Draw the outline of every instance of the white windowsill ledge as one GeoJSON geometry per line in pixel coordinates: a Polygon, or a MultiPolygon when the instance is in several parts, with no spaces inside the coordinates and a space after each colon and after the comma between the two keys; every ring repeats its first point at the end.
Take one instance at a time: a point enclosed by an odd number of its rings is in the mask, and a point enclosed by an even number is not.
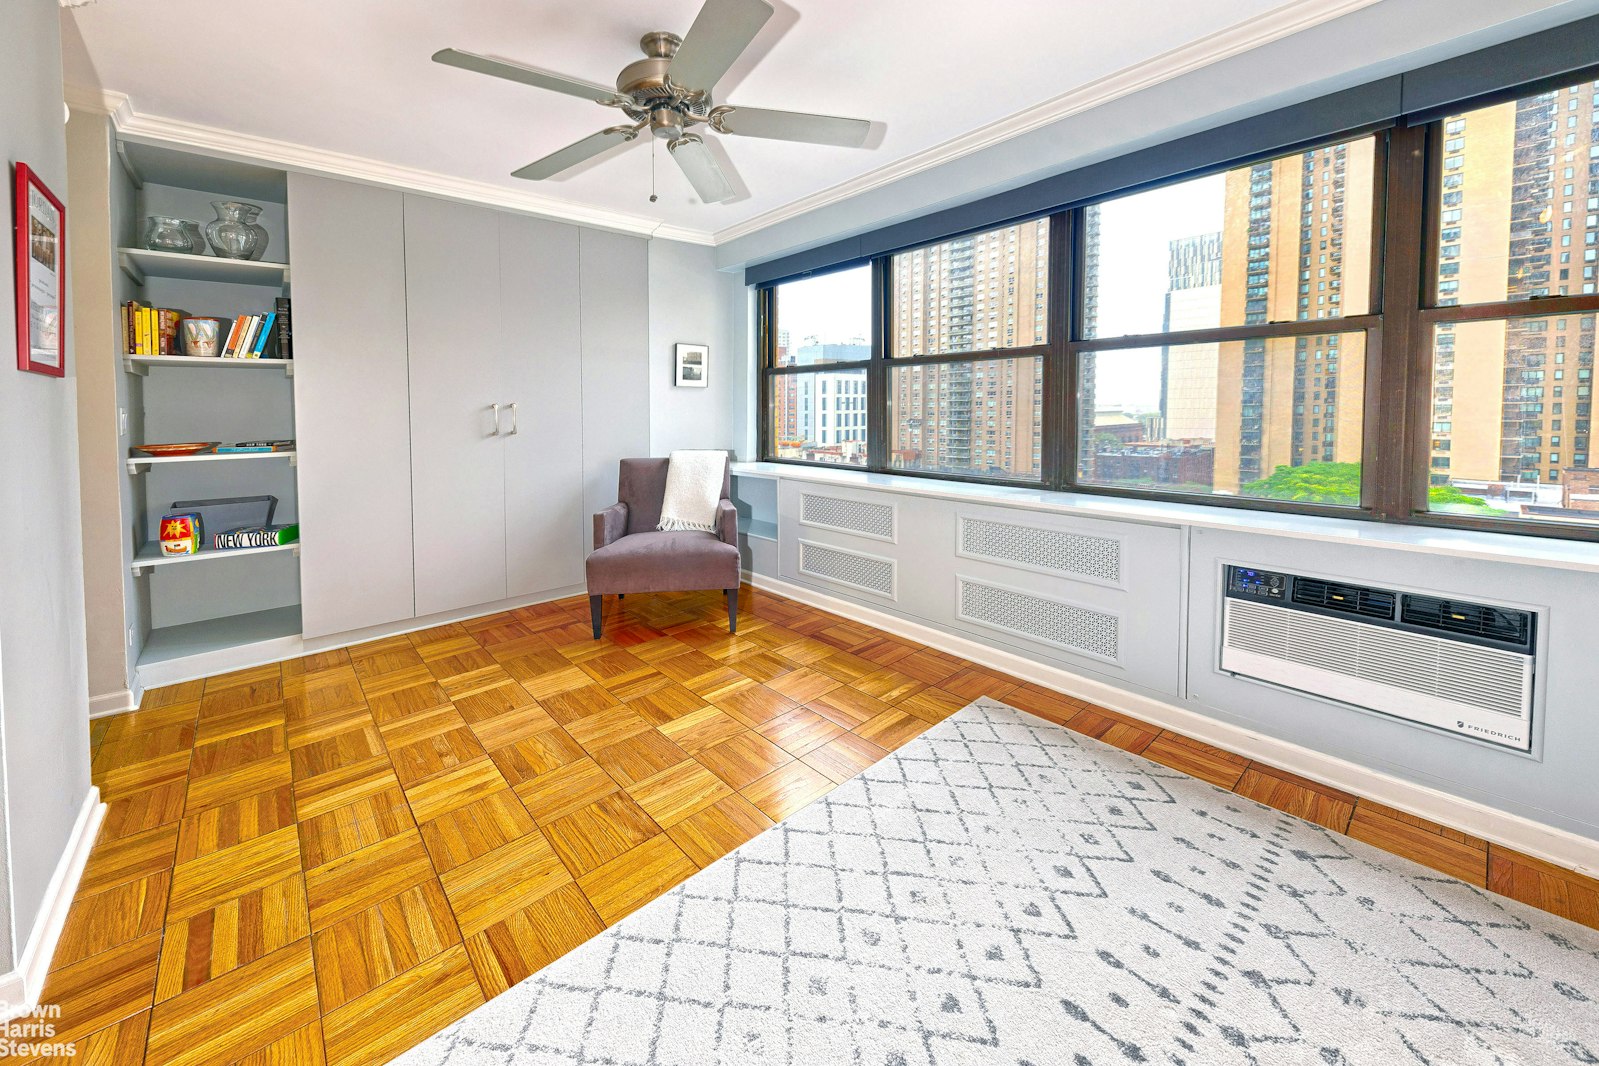
{"type": "Polygon", "coordinates": [[[733,476],[796,481],[1070,515],[1074,517],[1263,534],[1350,545],[1375,547],[1486,561],[1523,564],[1599,573],[1599,544],[1524,536],[1303,515],[948,481],[896,475],[765,462],[735,462],[731,468],[733,476]]]}

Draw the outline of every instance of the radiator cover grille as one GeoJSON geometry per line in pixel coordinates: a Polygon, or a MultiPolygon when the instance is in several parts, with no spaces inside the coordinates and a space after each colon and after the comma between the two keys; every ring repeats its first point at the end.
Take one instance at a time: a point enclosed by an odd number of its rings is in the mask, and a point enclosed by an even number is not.
{"type": "Polygon", "coordinates": [[[802,492],[800,515],[801,523],[849,532],[889,541],[895,540],[895,507],[889,504],[856,500],[816,493],[802,492]]]}
{"type": "Polygon", "coordinates": [[[799,541],[799,572],[803,575],[835,582],[892,599],[896,598],[895,586],[896,565],[893,560],[866,555],[808,541],[799,541]]]}
{"type": "Polygon", "coordinates": [[[1114,662],[1119,659],[1119,619],[1116,615],[962,577],[958,579],[958,618],[1075,652],[1114,662]]]}
{"type": "Polygon", "coordinates": [[[1121,578],[1121,542],[1117,539],[967,516],[960,516],[960,551],[969,556],[1118,585],[1121,578]]]}
{"type": "Polygon", "coordinates": [[[1224,609],[1222,669],[1525,750],[1530,744],[1532,656],[1345,619],[1229,598],[1224,609]]]}

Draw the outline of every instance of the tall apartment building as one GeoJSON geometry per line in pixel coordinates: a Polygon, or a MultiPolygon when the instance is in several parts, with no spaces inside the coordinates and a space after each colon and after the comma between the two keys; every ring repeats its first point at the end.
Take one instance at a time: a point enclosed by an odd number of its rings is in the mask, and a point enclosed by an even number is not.
{"type": "MultiPolygon", "coordinates": [[[[1162,352],[1161,412],[1163,417],[1163,436],[1172,439],[1214,440],[1216,433],[1216,411],[1219,346],[1215,343],[1168,346],[1162,352]]],[[[1172,240],[1169,245],[1168,290],[1165,298],[1164,331],[1204,329],[1220,325],[1222,260],[1222,234],[1217,232],[1172,240]]]]}
{"type": "MultiPolygon", "coordinates": [[[[893,267],[894,329],[890,357],[1022,347],[1045,343],[1047,323],[1048,222],[1040,219],[919,249],[896,256],[893,267]]],[[[1036,426],[1040,417],[1042,384],[1039,361],[959,362],[898,368],[890,373],[890,457],[895,464],[923,469],[1035,476],[1041,471],[1036,426]]]]}
{"type": "MultiPolygon", "coordinates": [[[[1599,238],[1599,140],[1595,136],[1599,82],[1585,83],[1449,118],[1443,127],[1438,299],[1449,304],[1595,292],[1596,242],[1599,238]]],[[[1569,316],[1443,324],[1434,338],[1434,383],[1430,464],[1432,483],[1512,483],[1528,486],[1557,484],[1570,471],[1590,468],[1591,391],[1595,340],[1594,316],[1569,316]]]]}
{"type": "MultiPolygon", "coordinates": [[[[1221,273],[1222,322],[1252,324],[1286,320],[1337,319],[1348,305],[1351,314],[1365,312],[1370,286],[1372,221],[1369,189],[1374,164],[1372,139],[1366,138],[1232,170],[1226,174],[1221,273]]],[[[1359,462],[1361,458],[1361,390],[1365,374],[1364,346],[1359,335],[1330,334],[1227,342],[1219,346],[1217,376],[1215,490],[1236,493],[1242,484],[1271,475],[1277,467],[1317,462],[1359,462]],[[1339,396],[1343,382],[1349,383],[1350,396],[1339,396]]]]}

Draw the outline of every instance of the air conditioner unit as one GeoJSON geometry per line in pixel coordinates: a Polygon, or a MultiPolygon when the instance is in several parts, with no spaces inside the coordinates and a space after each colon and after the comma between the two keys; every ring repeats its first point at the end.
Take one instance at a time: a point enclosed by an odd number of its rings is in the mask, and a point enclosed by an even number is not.
{"type": "Polygon", "coordinates": [[[1225,671],[1523,751],[1530,750],[1537,615],[1531,611],[1356,585],[1293,574],[1226,565],[1220,668],[1225,671]]]}

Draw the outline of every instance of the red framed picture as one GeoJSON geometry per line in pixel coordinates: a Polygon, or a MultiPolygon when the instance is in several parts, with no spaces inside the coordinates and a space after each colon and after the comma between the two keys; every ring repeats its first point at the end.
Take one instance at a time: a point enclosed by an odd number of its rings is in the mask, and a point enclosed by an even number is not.
{"type": "Polygon", "coordinates": [[[65,309],[64,206],[23,162],[15,166],[15,258],[18,368],[24,370],[64,378],[66,366],[64,338],[65,309]]]}

